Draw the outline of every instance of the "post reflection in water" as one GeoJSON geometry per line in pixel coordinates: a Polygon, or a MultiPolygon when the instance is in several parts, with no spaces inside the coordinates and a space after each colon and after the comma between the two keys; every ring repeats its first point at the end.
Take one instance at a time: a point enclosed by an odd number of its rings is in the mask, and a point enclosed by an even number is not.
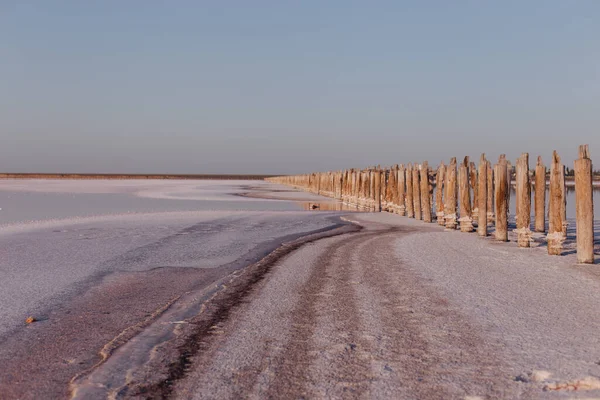
{"type": "Polygon", "coordinates": [[[301,202],[300,204],[304,210],[317,211],[357,211],[357,208],[354,206],[350,206],[339,201],[325,201],[321,202],[301,202]]]}

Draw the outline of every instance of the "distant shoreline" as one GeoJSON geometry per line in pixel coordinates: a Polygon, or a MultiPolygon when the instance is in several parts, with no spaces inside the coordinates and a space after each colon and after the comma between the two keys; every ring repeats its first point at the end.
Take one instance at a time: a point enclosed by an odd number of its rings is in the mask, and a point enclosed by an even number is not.
{"type": "Polygon", "coordinates": [[[146,180],[152,179],[171,180],[262,180],[266,178],[275,176],[277,175],[241,174],[150,174],[101,174],[65,173],[0,173],[0,179],[72,179],[76,180],[79,179],[83,180],[88,179],[102,179],[115,180],[119,179],[146,180]]]}

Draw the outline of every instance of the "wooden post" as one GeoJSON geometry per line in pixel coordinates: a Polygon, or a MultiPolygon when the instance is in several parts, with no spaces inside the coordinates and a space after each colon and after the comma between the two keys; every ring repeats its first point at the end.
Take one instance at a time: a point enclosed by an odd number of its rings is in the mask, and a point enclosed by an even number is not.
{"type": "Polygon", "coordinates": [[[510,201],[512,186],[512,172],[513,170],[512,165],[510,161],[506,160],[507,172],[508,188],[506,192],[507,199],[506,200],[507,214],[510,215],[510,201]]]}
{"type": "Polygon", "coordinates": [[[366,206],[366,199],[368,191],[368,172],[363,170],[362,169],[359,173],[360,177],[360,182],[359,203],[359,208],[364,209],[366,206]]]}
{"type": "Polygon", "coordinates": [[[406,170],[403,164],[401,164],[398,171],[398,211],[399,215],[404,216],[406,215],[406,170]]]}
{"type": "Polygon", "coordinates": [[[381,212],[381,203],[382,181],[382,170],[378,168],[373,171],[374,181],[374,186],[373,201],[374,199],[373,210],[376,212],[381,212]]]}
{"type": "Polygon", "coordinates": [[[422,219],[421,199],[420,180],[420,171],[421,167],[419,164],[415,164],[413,170],[413,178],[412,176],[413,184],[413,195],[414,209],[415,219],[420,220],[422,219]]]}
{"type": "Polygon", "coordinates": [[[498,241],[508,241],[508,220],[507,222],[508,210],[507,201],[508,197],[506,193],[509,189],[508,176],[508,169],[506,160],[504,155],[500,155],[498,164],[495,165],[495,211],[496,215],[495,230],[495,236],[498,241]]]}
{"type": "Polygon", "coordinates": [[[593,264],[594,260],[594,228],[593,205],[592,162],[590,158],[588,145],[583,145],[579,147],[579,158],[574,162],[575,182],[576,210],[576,225],[577,257],[578,263],[584,263],[593,264]]]}
{"type": "Polygon", "coordinates": [[[538,156],[535,172],[535,195],[534,199],[535,215],[535,232],[545,232],[545,212],[546,190],[546,169],[543,163],[541,156],[538,156]]]}
{"type": "Polygon", "coordinates": [[[387,194],[387,185],[388,185],[386,177],[387,177],[387,173],[386,168],[381,169],[377,168],[380,170],[380,193],[381,191],[380,198],[380,211],[384,211],[388,199],[387,194]]]}
{"type": "Polygon", "coordinates": [[[398,169],[398,165],[396,165],[391,168],[389,175],[387,189],[388,187],[387,199],[388,203],[387,207],[387,211],[396,213],[398,205],[398,192],[397,183],[398,169]]]}
{"type": "Polygon", "coordinates": [[[549,219],[549,228],[547,236],[548,253],[551,255],[562,255],[562,245],[566,237],[563,226],[566,225],[564,218],[565,213],[563,212],[565,205],[564,168],[556,151],[554,151],[552,161],[550,168],[549,219]]]}
{"type": "Polygon", "coordinates": [[[374,202],[372,198],[374,191],[374,179],[372,169],[370,166],[366,172],[367,181],[366,192],[366,206],[369,211],[372,211],[374,202]]]}
{"type": "Polygon", "coordinates": [[[478,226],[477,231],[479,235],[484,237],[487,236],[487,205],[488,201],[487,197],[488,189],[487,190],[488,178],[487,174],[488,172],[488,163],[485,158],[485,154],[482,154],[480,158],[478,176],[478,180],[477,185],[479,194],[477,198],[478,204],[478,226]]]}
{"type": "Polygon", "coordinates": [[[531,231],[530,232],[531,218],[531,186],[529,174],[529,157],[528,153],[523,153],[517,161],[516,170],[516,204],[518,204],[517,208],[516,223],[517,227],[516,231],[518,235],[518,247],[530,247],[531,231]]]}
{"type": "Polygon", "coordinates": [[[446,197],[444,214],[446,230],[447,229],[455,230],[457,225],[457,217],[456,213],[457,203],[457,165],[456,158],[453,157],[446,171],[445,198],[446,197]]]}
{"type": "Polygon", "coordinates": [[[432,210],[434,198],[433,200],[433,188],[435,183],[432,170],[429,166],[428,168],[427,174],[428,180],[428,185],[429,207],[431,217],[429,222],[433,222],[433,210],[432,210]]]}
{"type": "Polygon", "coordinates": [[[445,170],[446,168],[443,162],[441,162],[438,168],[436,176],[436,211],[437,223],[440,225],[444,225],[445,221],[444,220],[444,207],[443,196],[444,190],[445,170]]]}
{"type": "Polygon", "coordinates": [[[472,232],[473,230],[471,208],[469,177],[469,158],[467,155],[461,165],[460,163],[458,174],[460,205],[460,217],[458,220],[460,223],[460,230],[463,232],[472,232]]]}
{"type": "Polygon", "coordinates": [[[421,199],[422,213],[423,221],[430,223],[432,222],[432,208],[430,196],[429,185],[429,168],[428,163],[426,160],[421,166],[420,174],[421,188],[421,199]]]}
{"type": "Polygon", "coordinates": [[[488,209],[487,220],[488,226],[492,225],[495,221],[494,206],[494,171],[492,168],[491,163],[488,159],[487,164],[487,179],[488,177],[487,186],[487,211],[488,209]]]}
{"type": "Polygon", "coordinates": [[[562,173],[560,179],[561,177],[561,185],[563,192],[563,202],[561,205],[561,209],[563,225],[563,234],[566,241],[567,235],[568,224],[566,212],[567,196],[565,177],[565,168],[563,164],[563,166],[562,173]]]}
{"type": "Polygon", "coordinates": [[[472,208],[472,221],[478,221],[478,216],[479,204],[478,200],[479,196],[478,185],[478,172],[476,166],[474,162],[470,162],[469,167],[469,181],[472,193],[473,193],[472,208]]]}
{"type": "Polygon", "coordinates": [[[415,216],[414,204],[413,193],[413,169],[411,164],[408,164],[406,171],[406,215],[410,218],[414,218],[415,216]]]}

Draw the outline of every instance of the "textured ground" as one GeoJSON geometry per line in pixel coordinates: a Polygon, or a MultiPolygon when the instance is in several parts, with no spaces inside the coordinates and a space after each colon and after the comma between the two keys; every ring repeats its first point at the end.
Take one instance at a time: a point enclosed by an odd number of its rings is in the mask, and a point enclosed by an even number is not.
{"type": "Polygon", "coordinates": [[[286,241],[312,231],[321,231],[335,225],[333,214],[306,212],[296,203],[243,199],[228,193],[241,190],[230,182],[181,182],[182,187],[172,182],[127,182],[131,187],[118,181],[76,182],[65,181],[29,182],[3,182],[2,198],[27,197],[29,202],[2,203],[4,213],[10,214],[11,221],[0,228],[0,305],[0,398],[59,398],[67,395],[71,379],[99,362],[121,344],[139,333],[185,293],[201,291],[241,268],[260,259],[286,241]],[[161,198],[168,210],[200,209],[196,211],[147,212],[145,201],[161,198]],[[120,196],[116,203],[103,204],[104,196],[120,196]],[[65,196],[78,206],[73,208],[59,200],[65,196]],[[26,326],[25,319],[32,315],[38,321],[26,326]],[[218,205],[221,211],[204,211],[218,205]],[[262,211],[235,211],[243,208],[262,211]],[[265,211],[280,208],[291,211],[265,211]],[[125,209],[134,213],[120,214],[125,209]],[[138,205],[143,212],[136,213],[138,205]]]}
{"type": "MultiPolygon", "coordinates": [[[[600,398],[600,273],[597,265],[577,266],[572,252],[562,257],[549,257],[543,244],[530,249],[458,232],[446,232],[436,226],[385,213],[345,213],[351,224],[338,220],[339,212],[268,212],[269,204],[250,199],[266,211],[192,211],[101,216],[43,222],[11,224],[0,229],[3,277],[0,286],[2,329],[0,333],[0,392],[3,398],[181,398],[391,398],[424,399],[600,398]],[[23,320],[29,313],[38,316],[40,321],[25,327],[23,320]]],[[[283,191],[272,197],[312,201],[318,198],[283,191]]],[[[187,189],[174,190],[167,196],[154,187],[154,196],[185,198],[187,189]]]]}

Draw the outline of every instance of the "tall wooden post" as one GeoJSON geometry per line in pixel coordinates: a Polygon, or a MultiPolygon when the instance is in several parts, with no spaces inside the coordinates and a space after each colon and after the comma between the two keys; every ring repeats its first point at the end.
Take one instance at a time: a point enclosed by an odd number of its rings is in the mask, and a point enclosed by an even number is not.
{"type": "Polygon", "coordinates": [[[359,196],[360,180],[360,171],[358,170],[353,170],[352,177],[352,187],[351,200],[351,204],[355,205],[358,209],[359,196]]]}
{"type": "Polygon", "coordinates": [[[565,198],[564,173],[564,166],[561,162],[559,157],[556,151],[554,151],[552,161],[550,168],[549,219],[549,228],[547,236],[548,252],[551,255],[562,255],[562,245],[566,237],[563,226],[567,224],[564,218],[565,198]]]}
{"type": "Polygon", "coordinates": [[[403,164],[401,164],[398,171],[398,211],[399,215],[404,216],[406,215],[406,170],[403,164]]]}
{"type": "Polygon", "coordinates": [[[444,190],[445,170],[446,168],[443,162],[441,162],[436,174],[436,211],[437,223],[440,225],[444,225],[445,221],[444,220],[444,207],[443,196],[444,190]]]}
{"type": "Polygon", "coordinates": [[[512,172],[513,170],[512,165],[510,161],[506,160],[507,171],[508,189],[506,193],[507,198],[506,202],[507,210],[507,214],[510,215],[510,201],[512,186],[512,172]]]}
{"type": "Polygon", "coordinates": [[[452,157],[450,163],[450,164],[446,170],[445,198],[446,198],[444,214],[446,230],[447,229],[455,230],[457,225],[457,217],[456,213],[457,205],[457,165],[456,158],[452,157]]]}
{"type": "Polygon", "coordinates": [[[531,231],[530,232],[531,218],[531,186],[529,174],[529,157],[528,153],[523,153],[517,161],[516,170],[516,196],[517,212],[516,219],[518,239],[518,247],[530,247],[531,231]]]}
{"type": "Polygon", "coordinates": [[[420,170],[421,166],[419,164],[415,164],[413,170],[413,198],[415,219],[420,220],[422,219],[421,199],[420,180],[420,170]]]}
{"type": "Polygon", "coordinates": [[[561,186],[563,189],[563,202],[561,206],[561,210],[563,223],[563,234],[566,241],[568,226],[568,222],[566,212],[567,196],[567,192],[565,178],[565,168],[563,164],[563,168],[561,176],[561,186]]]}
{"type": "Polygon", "coordinates": [[[358,172],[359,182],[358,180],[359,185],[358,190],[358,198],[357,207],[361,209],[364,207],[364,203],[366,195],[366,172],[362,170],[359,170],[358,172]]]}
{"type": "Polygon", "coordinates": [[[387,189],[388,183],[386,178],[387,176],[387,172],[385,167],[381,169],[378,168],[380,172],[381,175],[380,180],[381,181],[380,188],[380,211],[386,210],[385,209],[385,207],[388,200],[387,193],[387,189]]]}
{"type": "Polygon", "coordinates": [[[495,236],[498,241],[508,241],[508,208],[507,201],[508,197],[506,193],[509,189],[508,176],[508,169],[506,160],[504,155],[501,155],[498,164],[495,165],[495,211],[496,215],[495,224],[495,236]]]}
{"type": "Polygon", "coordinates": [[[485,154],[482,154],[480,158],[478,175],[478,180],[477,185],[479,194],[477,198],[478,204],[478,226],[477,231],[479,235],[484,237],[487,236],[487,205],[488,201],[487,196],[488,188],[487,190],[488,176],[487,177],[488,169],[488,163],[485,158],[485,154]]]}
{"type": "Polygon", "coordinates": [[[426,160],[421,166],[420,174],[421,186],[421,202],[423,222],[432,223],[432,208],[430,196],[429,185],[429,168],[428,163],[426,160]]]}
{"type": "Polygon", "coordinates": [[[468,155],[460,165],[458,173],[460,205],[460,217],[458,220],[460,223],[460,230],[463,232],[472,232],[473,230],[471,208],[469,177],[469,158],[468,155]]]}
{"type": "Polygon", "coordinates": [[[469,181],[471,189],[473,195],[472,206],[472,221],[478,221],[478,216],[479,204],[478,199],[479,195],[478,186],[478,171],[474,162],[471,161],[469,165],[469,181]]]}
{"type": "Polygon", "coordinates": [[[579,263],[586,263],[593,264],[594,260],[594,228],[593,205],[592,162],[590,158],[588,145],[583,145],[579,147],[579,158],[574,162],[575,182],[576,210],[576,225],[577,259],[579,263]]]}
{"type": "Polygon", "coordinates": [[[415,218],[414,202],[413,195],[413,168],[411,164],[408,164],[405,175],[406,181],[406,215],[410,218],[415,218]]]}
{"type": "Polygon", "coordinates": [[[535,172],[535,195],[534,199],[535,215],[535,232],[545,232],[545,213],[546,191],[546,169],[543,163],[541,156],[538,156],[535,172]]]}
{"type": "Polygon", "coordinates": [[[374,181],[374,188],[373,201],[374,199],[373,210],[376,212],[381,212],[382,177],[382,170],[378,168],[373,171],[374,181]]]}
{"type": "Polygon", "coordinates": [[[398,165],[394,165],[391,169],[389,175],[388,188],[388,192],[387,196],[388,200],[388,205],[387,207],[389,212],[397,213],[398,203],[398,189],[397,185],[398,169],[398,165]]]}
{"type": "Polygon", "coordinates": [[[487,186],[487,211],[488,209],[487,220],[488,226],[492,225],[495,221],[494,206],[494,171],[492,168],[491,162],[488,159],[487,164],[487,179],[488,177],[487,186]]]}
{"type": "Polygon", "coordinates": [[[433,188],[435,183],[432,170],[429,166],[428,169],[427,173],[428,181],[428,186],[429,204],[429,208],[431,216],[430,221],[428,222],[433,222],[433,211],[432,209],[434,200],[433,195],[433,188]]]}

